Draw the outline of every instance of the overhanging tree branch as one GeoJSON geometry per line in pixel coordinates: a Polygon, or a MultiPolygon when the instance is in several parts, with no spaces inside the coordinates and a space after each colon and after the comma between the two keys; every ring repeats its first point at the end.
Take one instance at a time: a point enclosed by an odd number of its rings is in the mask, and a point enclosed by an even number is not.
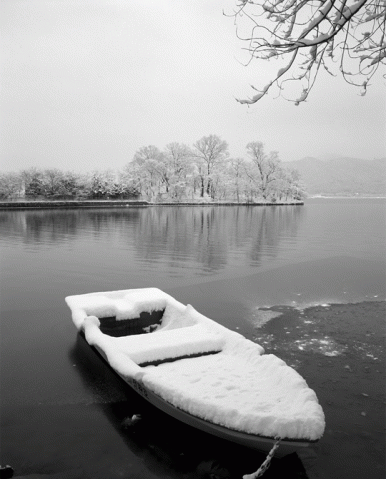
{"type": "Polygon", "coordinates": [[[232,15],[235,19],[237,37],[247,43],[247,49],[251,55],[249,63],[255,59],[268,61],[273,58],[282,60],[284,64],[264,88],[251,87],[259,93],[251,98],[236,100],[243,104],[254,104],[266,95],[273,85],[277,85],[283,93],[286,81],[298,80],[301,85],[302,91],[300,97],[287,99],[298,104],[306,100],[315,83],[321,65],[332,75],[338,59],[339,70],[346,82],[362,87],[361,95],[365,93],[370,80],[380,67],[386,63],[386,44],[385,40],[386,0],[238,0],[236,10],[232,15]]]}

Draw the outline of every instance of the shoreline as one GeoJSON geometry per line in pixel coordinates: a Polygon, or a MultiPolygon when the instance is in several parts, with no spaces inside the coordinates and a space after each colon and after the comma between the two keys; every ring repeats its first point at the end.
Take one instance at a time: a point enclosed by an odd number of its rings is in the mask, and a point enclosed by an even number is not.
{"type": "Polygon", "coordinates": [[[307,199],[386,199],[385,195],[363,195],[350,195],[352,196],[344,195],[329,195],[325,194],[327,195],[309,195],[308,194],[307,199]]]}
{"type": "Polygon", "coordinates": [[[183,202],[154,202],[131,200],[58,200],[56,201],[4,201],[0,202],[0,209],[23,209],[68,208],[97,208],[120,207],[143,207],[166,206],[254,206],[283,206],[304,205],[304,201],[274,202],[233,202],[229,201],[219,202],[199,202],[195,201],[183,202]]]}
{"type": "MultiPolygon", "coordinates": [[[[176,207],[191,206],[303,206],[305,201],[292,200],[290,201],[279,201],[275,202],[269,201],[246,202],[224,201],[188,201],[174,202],[170,201],[160,202],[152,202],[144,200],[48,200],[13,200],[11,201],[0,201],[0,210],[29,209],[65,209],[88,208],[109,208],[114,207],[118,208],[129,207],[134,208],[143,207],[172,206],[176,207]]],[[[386,196],[366,196],[310,195],[305,200],[326,199],[386,199],[386,196]]]]}

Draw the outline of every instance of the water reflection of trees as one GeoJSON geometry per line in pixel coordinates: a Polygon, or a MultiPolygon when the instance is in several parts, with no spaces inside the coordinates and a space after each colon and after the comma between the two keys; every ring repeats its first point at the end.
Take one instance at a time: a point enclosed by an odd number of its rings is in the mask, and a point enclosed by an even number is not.
{"type": "Polygon", "coordinates": [[[221,270],[228,265],[260,265],[263,259],[271,259],[276,257],[281,243],[295,238],[304,212],[302,206],[287,206],[259,207],[255,206],[225,207],[208,206],[198,207],[162,207],[117,209],[18,211],[0,211],[0,222],[2,229],[2,237],[30,244],[51,245],[65,244],[76,240],[83,241],[100,241],[102,248],[114,246],[123,249],[129,247],[134,250],[139,263],[161,262],[168,268],[198,268],[203,274],[221,270]]]}
{"type": "Polygon", "coordinates": [[[138,229],[136,247],[144,258],[156,260],[163,256],[164,250],[168,252],[168,259],[170,266],[182,265],[186,261],[194,262],[200,264],[204,271],[216,271],[223,268],[227,263],[227,237],[220,238],[219,234],[223,229],[221,225],[224,216],[219,214],[220,209],[209,207],[178,207],[164,208],[160,207],[146,210],[141,216],[138,229]]]}
{"type": "Polygon", "coordinates": [[[84,237],[85,235],[94,237],[103,234],[108,235],[112,234],[116,235],[121,229],[121,232],[127,222],[136,222],[140,213],[138,209],[116,210],[62,210],[4,211],[0,212],[0,224],[2,228],[2,237],[21,238],[24,243],[31,244],[50,245],[65,243],[78,238],[84,237]]]}
{"type": "Polygon", "coordinates": [[[237,258],[244,257],[243,262],[255,266],[260,264],[262,257],[274,258],[277,254],[280,243],[284,238],[291,238],[296,236],[303,211],[301,206],[249,207],[175,207],[167,208],[163,207],[148,209],[141,214],[136,235],[136,248],[143,258],[150,260],[157,260],[167,252],[170,263],[182,263],[187,260],[194,261],[202,265],[204,271],[217,271],[237,258]]]}
{"type": "Polygon", "coordinates": [[[252,265],[260,264],[262,257],[273,258],[277,256],[279,244],[286,238],[287,239],[296,237],[299,224],[302,217],[303,210],[301,206],[293,206],[291,207],[281,206],[275,207],[249,209],[249,218],[245,223],[247,228],[246,235],[251,241],[249,256],[252,265]]]}

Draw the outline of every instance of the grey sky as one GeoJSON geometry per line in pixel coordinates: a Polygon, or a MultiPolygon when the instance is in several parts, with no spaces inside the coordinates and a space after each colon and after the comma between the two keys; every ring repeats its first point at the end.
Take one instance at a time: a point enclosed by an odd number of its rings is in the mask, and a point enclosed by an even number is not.
{"type": "Polygon", "coordinates": [[[282,160],[295,160],[305,156],[349,156],[369,159],[386,156],[385,132],[386,116],[384,81],[379,75],[365,97],[360,97],[358,90],[345,84],[341,78],[321,77],[308,102],[297,107],[290,103],[270,96],[250,108],[235,101],[235,97],[245,97],[252,93],[249,85],[263,86],[270,66],[254,63],[245,68],[238,60],[244,60],[241,43],[237,40],[232,18],[223,17],[222,10],[232,11],[233,0],[213,1],[148,0],[144,2],[121,0],[2,0],[0,16],[2,39],[1,170],[14,170],[34,166],[88,171],[93,169],[122,168],[140,147],[153,144],[161,148],[173,141],[191,144],[205,135],[216,134],[229,142],[231,156],[245,156],[245,144],[251,141],[264,141],[268,150],[278,150],[282,160]]]}

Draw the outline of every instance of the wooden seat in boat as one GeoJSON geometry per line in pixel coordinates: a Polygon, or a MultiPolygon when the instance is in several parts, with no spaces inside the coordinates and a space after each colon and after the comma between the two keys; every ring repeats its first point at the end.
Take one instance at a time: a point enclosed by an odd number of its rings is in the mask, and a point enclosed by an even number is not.
{"type": "MultiPolygon", "coordinates": [[[[137,364],[147,364],[156,363],[161,361],[178,359],[182,357],[196,356],[204,354],[213,353],[221,351],[225,341],[224,337],[219,333],[211,331],[199,324],[194,325],[181,328],[161,330],[150,333],[140,334],[129,336],[113,337],[108,335],[104,335],[103,341],[116,351],[126,355],[137,364]]],[[[95,321],[86,321],[85,333],[96,326],[95,321]]]]}

